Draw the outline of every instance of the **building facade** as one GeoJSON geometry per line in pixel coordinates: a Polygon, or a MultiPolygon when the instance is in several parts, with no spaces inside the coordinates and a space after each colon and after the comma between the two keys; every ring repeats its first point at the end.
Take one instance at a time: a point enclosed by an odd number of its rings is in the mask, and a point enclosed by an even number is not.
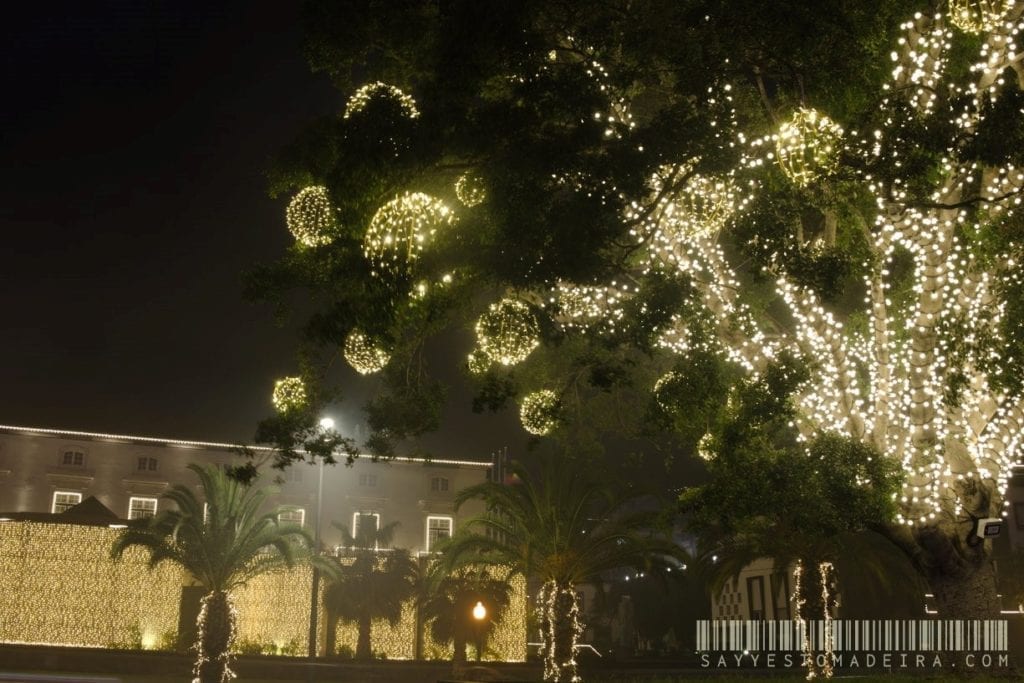
{"type": "MultiPolygon", "coordinates": [[[[245,461],[231,444],[0,425],[0,514],[60,513],[92,496],[121,518],[127,520],[155,514],[165,504],[160,495],[176,484],[198,487],[196,476],[186,468],[192,463],[241,464],[245,461]]],[[[354,535],[363,525],[382,526],[397,522],[392,546],[422,554],[431,552],[439,539],[451,536],[459,522],[483,510],[471,502],[456,512],[453,499],[459,490],[487,480],[492,468],[492,462],[446,460],[373,462],[367,458],[358,460],[351,466],[298,464],[281,473],[268,467],[261,468],[261,483],[273,485],[277,492],[270,498],[283,519],[298,523],[314,534],[319,498],[321,539],[328,549],[342,542],[341,525],[354,535]]],[[[270,455],[269,449],[254,448],[257,457],[270,455]]]]}

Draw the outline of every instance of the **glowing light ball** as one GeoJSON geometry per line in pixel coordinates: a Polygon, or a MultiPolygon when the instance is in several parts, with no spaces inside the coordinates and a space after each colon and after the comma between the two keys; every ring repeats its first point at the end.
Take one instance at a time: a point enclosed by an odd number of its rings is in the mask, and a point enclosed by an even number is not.
{"type": "Polygon", "coordinates": [[[512,299],[505,299],[490,305],[489,310],[478,319],[475,328],[478,349],[494,362],[508,366],[520,363],[539,345],[539,324],[531,309],[525,303],[512,299]]]}
{"type": "Polygon", "coordinates": [[[489,356],[479,349],[476,349],[468,355],[467,362],[468,369],[472,374],[479,375],[485,373],[491,367],[492,362],[489,356]]]}
{"type": "Polygon", "coordinates": [[[668,395],[683,378],[682,374],[676,371],[669,371],[657,380],[654,386],[654,392],[655,398],[659,406],[665,411],[670,413],[673,412],[675,406],[674,402],[670,400],[668,395]]]}
{"type": "Polygon", "coordinates": [[[443,202],[427,194],[415,192],[405,192],[387,203],[376,212],[371,221],[363,240],[363,254],[373,265],[373,273],[403,276],[411,273],[414,264],[426,246],[439,229],[451,225],[454,221],[454,214],[443,202]]]}
{"type": "Polygon", "coordinates": [[[675,204],[682,210],[672,218],[676,231],[688,235],[709,235],[719,232],[736,210],[738,203],[739,191],[732,179],[725,177],[709,177],[694,173],[688,180],[682,192],[675,198],[675,204]]]}
{"type": "Polygon", "coordinates": [[[557,396],[553,391],[545,389],[528,394],[522,401],[520,413],[521,422],[525,430],[535,435],[542,436],[549,434],[558,424],[559,401],[557,396]]]}
{"type": "Polygon", "coordinates": [[[819,178],[833,173],[838,168],[838,156],[843,130],[826,116],[812,109],[801,109],[795,112],[790,121],[784,123],[776,137],[777,162],[784,174],[800,187],[804,187],[819,178]]]}
{"type": "Polygon", "coordinates": [[[404,115],[411,119],[419,118],[420,113],[413,98],[406,94],[400,88],[381,82],[375,82],[360,87],[348,100],[343,118],[347,119],[364,110],[374,99],[390,99],[397,103],[404,115]]]}
{"type": "Polygon", "coordinates": [[[343,349],[343,355],[351,367],[361,374],[365,375],[372,374],[381,370],[385,367],[390,359],[390,354],[386,351],[372,342],[362,331],[355,329],[350,332],[346,339],[343,349]]]}
{"type": "Polygon", "coordinates": [[[289,230],[298,242],[308,247],[315,247],[330,244],[337,232],[337,220],[326,189],[322,186],[309,186],[297,193],[286,208],[286,222],[289,230]]]}
{"type": "Polygon", "coordinates": [[[1014,3],[1006,0],[949,0],[948,7],[948,15],[951,23],[964,32],[975,34],[991,31],[997,27],[1005,18],[1008,10],[1014,3]]]}
{"type": "Polygon", "coordinates": [[[714,442],[714,437],[709,433],[705,433],[697,443],[697,455],[702,459],[706,461],[712,461],[718,454],[713,450],[714,442]]]}
{"type": "Polygon", "coordinates": [[[272,395],[272,402],[275,409],[281,413],[285,413],[300,409],[305,406],[308,400],[307,390],[301,377],[286,377],[276,381],[274,387],[272,395]]]}
{"type": "Polygon", "coordinates": [[[483,179],[479,176],[471,172],[466,172],[457,179],[455,186],[455,192],[457,197],[462,204],[467,207],[473,207],[482,203],[486,198],[486,188],[483,179]]]}

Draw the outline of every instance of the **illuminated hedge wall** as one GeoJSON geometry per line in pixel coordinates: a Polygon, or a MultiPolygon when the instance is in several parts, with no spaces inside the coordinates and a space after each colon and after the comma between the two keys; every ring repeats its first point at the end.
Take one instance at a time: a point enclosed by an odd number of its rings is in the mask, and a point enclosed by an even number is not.
{"type": "MultiPolygon", "coordinates": [[[[177,631],[182,588],[189,580],[181,569],[166,563],[151,572],[146,565],[147,553],[137,548],[129,549],[118,563],[108,557],[117,530],[100,527],[13,521],[0,523],[0,643],[42,643],[75,646],[156,648],[177,631]]],[[[302,653],[307,652],[311,574],[307,566],[261,576],[233,595],[238,615],[239,643],[258,643],[268,650],[302,653]]],[[[488,652],[510,662],[526,659],[526,581],[516,578],[511,603],[488,642],[488,652]]],[[[417,615],[412,601],[404,607],[402,620],[394,627],[382,620],[372,625],[372,650],[391,659],[413,658],[417,615]]],[[[337,631],[337,646],[355,649],[357,637],[356,625],[340,622],[337,631]]],[[[424,655],[438,654],[451,657],[451,647],[444,648],[430,642],[429,631],[424,634],[424,655]]],[[[323,644],[325,619],[321,610],[319,639],[323,644]]]]}

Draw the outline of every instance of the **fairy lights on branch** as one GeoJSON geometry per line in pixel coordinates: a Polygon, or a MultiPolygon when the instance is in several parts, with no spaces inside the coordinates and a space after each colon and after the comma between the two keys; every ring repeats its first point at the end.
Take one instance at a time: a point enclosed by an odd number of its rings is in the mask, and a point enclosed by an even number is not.
{"type": "Polygon", "coordinates": [[[375,99],[390,100],[396,103],[400,108],[403,114],[410,119],[417,119],[420,115],[414,99],[397,87],[380,82],[375,82],[360,87],[348,100],[343,118],[348,119],[366,109],[375,99]]]}

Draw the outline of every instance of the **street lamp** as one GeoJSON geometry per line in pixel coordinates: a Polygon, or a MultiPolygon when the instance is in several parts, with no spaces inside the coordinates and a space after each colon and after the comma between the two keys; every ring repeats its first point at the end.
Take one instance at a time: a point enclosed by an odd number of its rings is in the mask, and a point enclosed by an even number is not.
{"type": "Polygon", "coordinates": [[[476,661],[480,663],[483,646],[483,639],[484,621],[487,616],[487,610],[482,601],[477,601],[472,610],[472,615],[476,622],[477,639],[476,648],[476,661]]]}
{"type": "MultiPolygon", "coordinates": [[[[312,583],[308,651],[308,655],[311,659],[317,657],[317,637],[320,572],[315,562],[312,569],[312,583]]],[[[321,456],[318,463],[318,482],[316,500],[316,506],[314,522],[314,553],[320,553],[320,536],[322,505],[324,464],[321,456]]],[[[335,421],[329,417],[323,417],[319,422],[320,429],[325,432],[334,429],[335,421]]]]}

